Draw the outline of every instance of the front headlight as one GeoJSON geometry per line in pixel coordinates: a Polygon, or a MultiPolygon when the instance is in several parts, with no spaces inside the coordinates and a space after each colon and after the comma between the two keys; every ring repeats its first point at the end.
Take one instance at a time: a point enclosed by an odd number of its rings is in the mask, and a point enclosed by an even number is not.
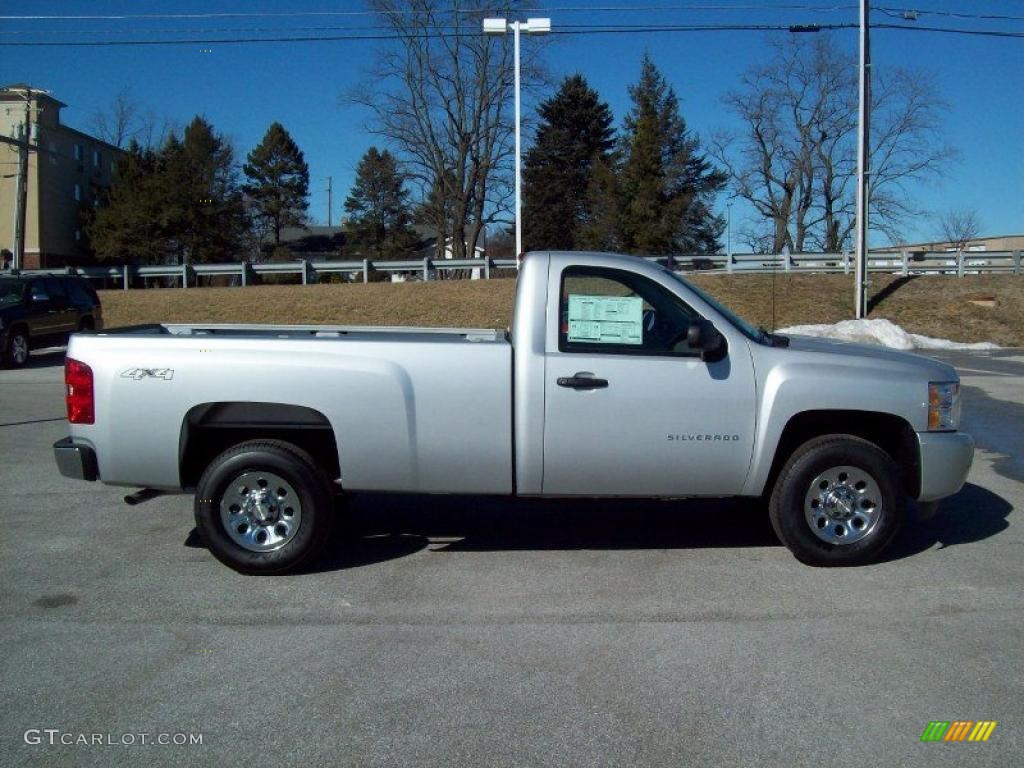
{"type": "Polygon", "coordinates": [[[928,393],[928,430],[933,431],[957,430],[960,418],[960,395],[958,382],[930,382],[928,393]]]}

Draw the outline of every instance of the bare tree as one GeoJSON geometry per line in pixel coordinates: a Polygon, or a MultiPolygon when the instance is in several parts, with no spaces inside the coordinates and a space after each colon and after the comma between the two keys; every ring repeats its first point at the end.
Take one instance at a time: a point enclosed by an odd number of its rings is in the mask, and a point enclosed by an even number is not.
{"type": "MultiPolygon", "coordinates": [[[[438,228],[439,251],[450,241],[454,257],[464,258],[486,226],[506,217],[512,195],[507,167],[513,153],[512,121],[507,113],[511,104],[512,42],[482,35],[481,22],[490,6],[480,0],[372,0],[371,4],[399,39],[381,51],[363,86],[349,94],[349,100],[368,109],[372,117],[368,130],[387,139],[404,161],[409,177],[420,189],[425,203],[419,214],[438,228]]],[[[512,16],[526,4],[513,2],[507,10],[512,16]]]]}
{"type": "Polygon", "coordinates": [[[176,128],[175,124],[166,117],[160,117],[154,110],[141,106],[127,87],[121,89],[107,108],[96,110],[89,119],[89,125],[94,135],[106,142],[120,148],[124,148],[133,141],[145,148],[152,148],[163,144],[176,128]]]}
{"type": "MultiPolygon", "coordinates": [[[[847,244],[854,226],[856,171],[857,91],[857,63],[854,55],[840,50],[830,35],[815,35],[813,39],[776,39],[771,42],[772,58],[765,64],[753,67],[743,76],[740,89],[725,96],[725,102],[744,127],[739,134],[720,133],[711,145],[714,158],[728,170],[734,192],[750,202],[763,219],[762,227],[770,233],[775,253],[787,246],[798,252],[813,247],[835,252],[847,244]]],[[[940,175],[957,153],[941,141],[941,114],[944,106],[931,79],[922,73],[896,69],[873,72],[871,171],[870,180],[872,227],[895,239],[903,223],[919,212],[910,195],[910,184],[940,175]]]]}
{"type": "Polygon", "coordinates": [[[951,209],[938,216],[938,226],[941,238],[953,248],[957,250],[964,250],[969,242],[975,239],[980,235],[981,229],[980,219],[976,210],[970,209],[963,209],[955,210],[951,209]]]}

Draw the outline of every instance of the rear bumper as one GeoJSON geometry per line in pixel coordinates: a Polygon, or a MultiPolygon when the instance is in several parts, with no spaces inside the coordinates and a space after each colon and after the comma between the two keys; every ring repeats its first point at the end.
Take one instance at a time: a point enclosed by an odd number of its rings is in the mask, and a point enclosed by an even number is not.
{"type": "Polygon", "coordinates": [[[66,477],[91,481],[98,480],[98,470],[95,452],[91,447],[74,443],[72,437],[65,437],[54,444],[54,455],[57,466],[61,474],[66,477]]]}
{"type": "Polygon", "coordinates": [[[974,442],[972,436],[959,432],[929,432],[917,434],[919,445],[920,467],[920,489],[916,500],[924,502],[937,500],[957,493],[964,484],[972,464],[974,452],[974,442]]]}

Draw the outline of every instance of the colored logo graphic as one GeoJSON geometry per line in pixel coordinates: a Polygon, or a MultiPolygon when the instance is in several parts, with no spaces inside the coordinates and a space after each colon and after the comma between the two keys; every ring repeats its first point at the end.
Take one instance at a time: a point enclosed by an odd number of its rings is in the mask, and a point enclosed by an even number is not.
{"type": "Polygon", "coordinates": [[[997,721],[931,721],[925,729],[920,740],[924,742],[936,742],[940,741],[955,742],[969,741],[974,742],[983,742],[988,740],[997,724],[997,721]]]}

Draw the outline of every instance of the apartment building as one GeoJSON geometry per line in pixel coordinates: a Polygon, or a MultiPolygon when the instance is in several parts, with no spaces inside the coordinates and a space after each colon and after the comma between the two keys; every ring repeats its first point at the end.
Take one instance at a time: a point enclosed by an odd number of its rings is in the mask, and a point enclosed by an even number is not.
{"type": "MultiPolygon", "coordinates": [[[[24,268],[48,268],[82,263],[90,257],[82,227],[82,210],[95,204],[97,190],[110,185],[120,150],[96,137],[62,124],[59,111],[66,105],[44,91],[25,84],[16,84],[0,88],[0,136],[15,140],[22,139],[27,118],[29,126],[29,142],[25,228],[24,268]]],[[[9,261],[15,247],[19,148],[17,143],[0,142],[0,247],[9,261]]]]}

